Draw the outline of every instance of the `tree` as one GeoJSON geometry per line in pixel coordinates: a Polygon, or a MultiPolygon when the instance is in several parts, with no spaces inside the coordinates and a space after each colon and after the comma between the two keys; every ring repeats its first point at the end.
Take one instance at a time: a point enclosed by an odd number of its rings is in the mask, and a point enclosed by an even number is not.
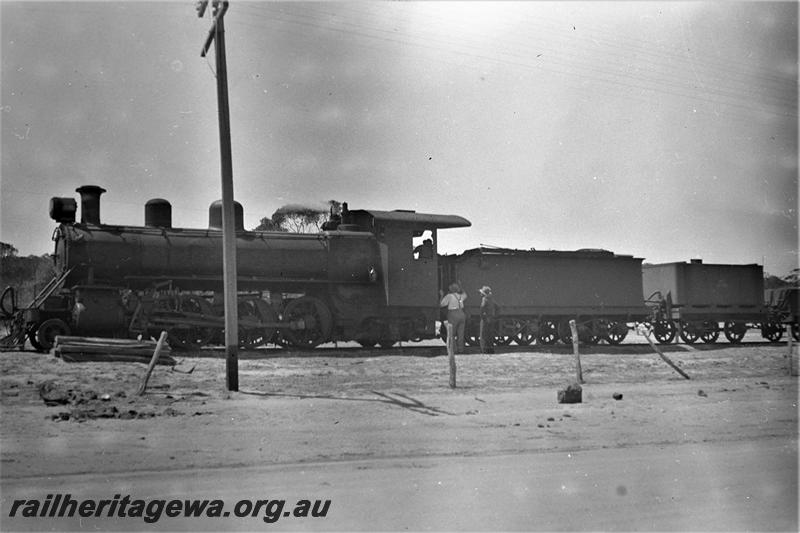
{"type": "Polygon", "coordinates": [[[287,204],[276,210],[270,218],[263,217],[254,231],[278,231],[300,233],[316,233],[320,231],[323,223],[327,220],[330,213],[340,213],[341,203],[335,200],[328,200],[328,210],[296,204],[287,204]]]}
{"type": "Polygon", "coordinates": [[[0,242],[0,258],[12,257],[16,256],[18,250],[12,245],[4,242],[0,242]]]}
{"type": "Polygon", "coordinates": [[[779,277],[765,272],[764,277],[764,289],[774,289],[778,288],[798,285],[798,280],[800,277],[800,269],[794,269],[788,274],[782,277],[779,277]]]}

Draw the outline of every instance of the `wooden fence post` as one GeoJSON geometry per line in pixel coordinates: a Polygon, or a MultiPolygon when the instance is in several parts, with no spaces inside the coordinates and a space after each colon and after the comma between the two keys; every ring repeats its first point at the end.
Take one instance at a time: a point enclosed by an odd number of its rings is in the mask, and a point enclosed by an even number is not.
{"type": "Polygon", "coordinates": [[[572,337],[573,349],[575,357],[576,369],[576,379],[577,383],[581,384],[585,383],[582,377],[582,369],[580,360],[579,347],[579,340],[577,328],[575,320],[570,320],[569,323],[572,337]]]}
{"type": "Polygon", "coordinates": [[[143,380],[136,394],[140,396],[140,395],[144,394],[149,378],[154,368],[165,343],[167,336],[167,331],[162,331],[143,380]]]}
{"type": "Polygon", "coordinates": [[[448,322],[446,323],[447,333],[447,347],[449,363],[449,384],[450,388],[456,388],[456,372],[455,349],[455,341],[453,331],[453,326],[448,322]]]}
{"type": "Polygon", "coordinates": [[[683,371],[656,346],[650,337],[651,329],[644,329],[644,335],[649,344],[664,361],[677,372],[686,379],[690,379],[690,377],[683,371]]]}
{"type": "Polygon", "coordinates": [[[793,333],[794,335],[793,326],[790,322],[787,326],[787,334],[788,332],[787,339],[788,352],[789,366],[789,376],[793,376],[793,333]]]}

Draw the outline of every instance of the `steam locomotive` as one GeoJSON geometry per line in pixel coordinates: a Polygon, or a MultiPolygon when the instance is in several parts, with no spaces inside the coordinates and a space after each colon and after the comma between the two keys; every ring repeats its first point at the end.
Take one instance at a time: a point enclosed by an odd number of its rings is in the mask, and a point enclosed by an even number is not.
{"type": "MultiPolygon", "coordinates": [[[[438,230],[471,226],[469,221],[459,216],[416,213],[412,211],[350,210],[346,203],[316,234],[246,231],[243,226],[243,210],[237,202],[235,209],[239,329],[239,344],[246,349],[269,343],[308,348],[330,341],[356,341],[362,345],[388,347],[399,341],[418,341],[439,336],[439,295],[454,280],[475,295],[466,300],[468,342],[477,344],[479,286],[492,285],[502,307],[494,334],[497,344],[572,342],[569,320],[577,320],[579,337],[582,342],[619,344],[636,322],[648,325],[660,342],[672,342],[677,335],[686,342],[715,342],[722,330],[730,342],[740,342],[749,326],[760,327],[765,338],[779,341],[785,322],[798,319],[763,304],[763,273],[759,265],[704,265],[698,262],[642,266],[642,259],[601,250],[547,251],[480,248],[453,255],[437,254],[438,230]]],[[[223,332],[221,202],[210,205],[208,229],[173,228],[170,202],[156,197],[145,204],[145,226],[117,226],[100,223],[101,186],[80,186],[80,222],[76,221],[78,205],[74,198],[51,198],[49,216],[59,224],[55,231],[54,276],[27,307],[17,308],[14,289],[7,287],[0,297],[0,313],[10,325],[1,346],[23,346],[26,339],[38,350],[49,350],[58,335],[125,337],[154,336],[166,329],[172,347],[194,348],[220,341],[223,332]]]]}

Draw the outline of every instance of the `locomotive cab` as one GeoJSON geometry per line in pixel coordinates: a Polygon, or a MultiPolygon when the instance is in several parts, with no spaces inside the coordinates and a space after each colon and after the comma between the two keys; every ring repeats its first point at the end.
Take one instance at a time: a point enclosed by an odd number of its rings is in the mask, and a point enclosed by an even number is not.
{"type": "Polygon", "coordinates": [[[382,279],[387,305],[391,307],[417,307],[421,304],[430,305],[435,312],[438,308],[438,280],[437,229],[469,227],[471,223],[463,217],[452,215],[427,214],[404,210],[388,211],[366,210],[347,210],[345,203],[342,219],[343,224],[354,225],[369,231],[376,236],[380,252],[382,270],[385,274],[382,279]],[[423,241],[416,247],[415,239],[423,241]]]}

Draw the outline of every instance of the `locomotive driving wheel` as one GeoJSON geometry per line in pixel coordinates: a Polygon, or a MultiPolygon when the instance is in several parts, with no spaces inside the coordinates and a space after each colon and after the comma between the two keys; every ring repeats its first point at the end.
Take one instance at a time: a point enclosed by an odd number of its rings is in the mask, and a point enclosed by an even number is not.
{"type": "MultiPolygon", "coordinates": [[[[168,329],[168,342],[173,348],[182,349],[198,348],[210,342],[215,333],[213,328],[194,325],[187,319],[186,322],[176,324],[168,329]]],[[[189,294],[178,295],[178,300],[172,303],[165,299],[158,307],[164,310],[171,310],[170,307],[174,306],[176,311],[197,315],[214,316],[213,310],[208,302],[200,296],[189,294]]]]}
{"type": "Polygon", "coordinates": [[[306,348],[316,347],[329,339],[333,328],[333,319],[332,314],[327,305],[321,299],[311,296],[305,296],[290,301],[286,306],[283,315],[283,321],[290,323],[290,327],[283,330],[283,337],[291,346],[306,348]]]}
{"type": "MultiPolygon", "coordinates": [[[[249,299],[247,300],[241,300],[238,305],[239,317],[269,323],[273,323],[277,322],[277,315],[270,305],[262,299],[249,299]]],[[[276,327],[254,328],[245,328],[240,326],[239,340],[240,346],[244,349],[252,349],[265,344],[273,339],[276,331],[276,327]]]]}

